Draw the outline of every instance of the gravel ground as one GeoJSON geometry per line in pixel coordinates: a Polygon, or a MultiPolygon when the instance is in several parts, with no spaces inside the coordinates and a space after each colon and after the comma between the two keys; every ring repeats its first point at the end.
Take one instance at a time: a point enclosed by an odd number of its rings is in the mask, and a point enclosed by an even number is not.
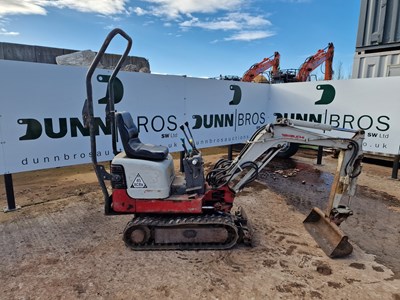
{"type": "MultiPolygon", "coordinates": [[[[127,249],[122,241],[122,232],[130,216],[104,216],[101,192],[90,166],[79,166],[19,174],[14,175],[16,199],[22,210],[0,215],[0,274],[2,299],[379,299],[400,300],[400,253],[398,249],[400,233],[400,182],[389,178],[391,170],[385,167],[365,164],[363,172],[359,179],[358,193],[352,203],[354,213],[341,228],[348,234],[355,251],[347,258],[334,260],[327,257],[303,227],[302,221],[314,205],[324,208],[336,161],[329,156],[325,156],[322,167],[314,165],[315,158],[307,151],[301,151],[294,159],[287,161],[274,161],[261,175],[259,179],[237,197],[235,203],[245,209],[254,229],[254,247],[239,246],[226,251],[159,251],[137,252],[127,249]]],[[[211,166],[222,154],[205,155],[205,161],[211,166]]]]}

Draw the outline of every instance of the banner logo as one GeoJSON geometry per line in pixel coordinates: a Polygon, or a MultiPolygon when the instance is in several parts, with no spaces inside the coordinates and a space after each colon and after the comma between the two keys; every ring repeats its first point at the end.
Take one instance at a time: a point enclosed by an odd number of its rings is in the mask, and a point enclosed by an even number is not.
{"type": "Polygon", "coordinates": [[[239,104],[241,100],[242,94],[240,86],[236,85],[230,85],[230,90],[233,90],[234,92],[233,98],[232,99],[229,103],[229,105],[237,105],[239,104]]]}
{"type": "MultiPolygon", "coordinates": [[[[122,100],[124,92],[123,85],[119,78],[115,77],[112,84],[112,87],[114,95],[114,104],[118,103],[122,100]]],[[[97,78],[98,82],[108,83],[110,76],[111,75],[98,75],[97,78]]],[[[109,90],[107,86],[107,89],[106,96],[98,100],[99,105],[100,104],[108,104],[109,94],[109,90]]]]}
{"type": "Polygon", "coordinates": [[[322,96],[321,96],[320,100],[316,101],[315,104],[318,105],[325,105],[329,104],[334,100],[336,92],[335,93],[335,89],[332,85],[328,84],[320,84],[322,85],[317,85],[316,89],[319,90],[323,90],[322,96]]]}

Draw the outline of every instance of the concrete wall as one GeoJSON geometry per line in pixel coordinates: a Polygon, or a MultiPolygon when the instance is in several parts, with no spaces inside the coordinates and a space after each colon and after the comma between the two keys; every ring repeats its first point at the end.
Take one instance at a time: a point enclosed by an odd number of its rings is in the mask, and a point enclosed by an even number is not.
{"type": "MultiPolygon", "coordinates": [[[[52,64],[56,64],[56,57],[62,55],[73,53],[81,50],[64,49],[20,44],[8,43],[0,42],[0,59],[7,60],[23,61],[32,62],[52,64]]],[[[142,57],[129,56],[126,60],[123,66],[130,64],[136,65],[140,69],[146,67],[150,71],[150,66],[148,60],[142,57]]],[[[104,67],[109,68],[116,65],[121,55],[111,54],[106,54],[101,61],[101,63],[104,67]]]]}

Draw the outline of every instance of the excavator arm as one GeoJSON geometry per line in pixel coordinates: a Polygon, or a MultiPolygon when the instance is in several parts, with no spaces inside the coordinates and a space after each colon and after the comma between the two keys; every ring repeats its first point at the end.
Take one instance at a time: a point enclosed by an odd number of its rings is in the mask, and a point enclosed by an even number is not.
{"type": "Polygon", "coordinates": [[[276,74],[278,72],[279,68],[280,58],[280,54],[276,51],[273,56],[266,58],[265,58],[260,62],[253,65],[245,72],[242,78],[242,81],[248,82],[252,82],[256,76],[257,76],[272,67],[272,74],[276,74]]]}
{"type": "Polygon", "coordinates": [[[324,80],[331,80],[333,72],[332,69],[332,65],[334,53],[334,47],[333,43],[329,43],[327,47],[323,49],[318,50],[316,54],[307,58],[300,68],[296,78],[298,82],[299,81],[303,82],[308,80],[310,73],[323,63],[325,62],[325,71],[324,80]]]}
{"type": "Polygon", "coordinates": [[[217,189],[227,185],[236,193],[241,191],[244,187],[257,178],[258,174],[277,154],[287,143],[298,143],[340,149],[338,164],[325,213],[318,208],[314,208],[305,221],[306,228],[326,253],[332,257],[341,257],[352,253],[352,246],[347,242],[347,238],[337,226],[353,213],[349,207],[341,204],[341,200],[345,197],[350,201],[351,197],[355,195],[357,177],[361,172],[361,162],[363,157],[362,144],[364,137],[364,131],[338,128],[327,125],[296,120],[280,119],[274,123],[264,126],[257,130],[246,144],[239,155],[232,161],[220,160],[207,175],[208,184],[217,189]],[[307,130],[306,128],[327,131],[335,130],[349,132],[353,136],[349,138],[332,137],[314,131],[307,130]]]}
{"type": "MultiPolygon", "coordinates": [[[[355,184],[355,180],[360,171],[360,165],[356,163],[362,158],[362,143],[364,136],[363,131],[347,129],[337,128],[327,125],[296,120],[280,119],[273,123],[262,127],[256,131],[237,157],[228,165],[226,165],[218,176],[218,172],[214,172],[213,179],[213,186],[236,182],[231,187],[235,192],[239,192],[244,186],[248,184],[250,179],[255,177],[254,174],[258,174],[275,156],[288,143],[296,143],[340,149],[342,153],[341,163],[338,172],[340,175],[340,180],[346,188],[343,190],[353,195],[354,193],[353,187],[355,184]],[[334,138],[329,136],[304,129],[309,128],[327,131],[335,130],[346,131],[354,134],[353,138],[334,138]],[[243,172],[244,176],[240,177],[243,172]]],[[[339,197],[336,194],[334,204],[338,204],[339,197]]]]}

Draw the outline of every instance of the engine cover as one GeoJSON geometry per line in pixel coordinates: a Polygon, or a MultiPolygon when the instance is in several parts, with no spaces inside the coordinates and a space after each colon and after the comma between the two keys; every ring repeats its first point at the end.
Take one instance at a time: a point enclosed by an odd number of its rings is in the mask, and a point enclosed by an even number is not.
{"type": "Polygon", "coordinates": [[[134,159],[126,157],[125,153],[123,151],[112,160],[112,164],[121,165],[124,167],[127,189],[127,193],[130,197],[138,199],[161,199],[169,197],[171,184],[175,177],[173,159],[170,154],[164,161],[154,161],[139,159],[134,159]]]}

